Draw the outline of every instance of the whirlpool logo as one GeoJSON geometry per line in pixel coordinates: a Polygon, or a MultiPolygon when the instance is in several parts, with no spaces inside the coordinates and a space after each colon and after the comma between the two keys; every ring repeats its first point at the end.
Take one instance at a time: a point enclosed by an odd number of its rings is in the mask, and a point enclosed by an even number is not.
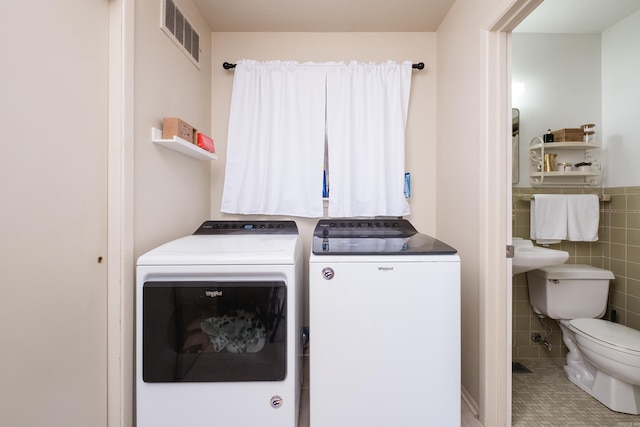
{"type": "Polygon", "coordinates": [[[378,270],[384,272],[393,271],[394,269],[394,267],[382,266],[380,266],[379,265],[378,270]]]}
{"type": "Polygon", "coordinates": [[[223,293],[221,290],[206,290],[204,295],[211,298],[222,297],[223,293]]]}

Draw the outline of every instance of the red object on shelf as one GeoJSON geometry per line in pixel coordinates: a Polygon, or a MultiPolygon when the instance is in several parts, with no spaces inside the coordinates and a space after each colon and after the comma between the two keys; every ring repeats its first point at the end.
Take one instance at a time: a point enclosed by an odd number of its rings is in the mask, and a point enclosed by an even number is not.
{"type": "Polygon", "coordinates": [[[197,138],[197,145],[201,148],[212,153],[215,153],[215,149],[213,139],[201,133],[198,133],[197,138]]]}

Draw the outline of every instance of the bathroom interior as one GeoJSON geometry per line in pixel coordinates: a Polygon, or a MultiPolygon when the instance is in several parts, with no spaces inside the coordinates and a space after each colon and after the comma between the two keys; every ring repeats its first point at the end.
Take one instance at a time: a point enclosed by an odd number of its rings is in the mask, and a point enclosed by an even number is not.
{"type": "MultiPolygon", "coordinates": [[[[640,331],[640,175],[632,163],[638,156],[636,123],[640,109],[640,82],[635,71],[640,65],[640,55],[637,48],[640,37],[640,5],[637,1],[628,15],[603,29],[588,33],[573,23],[581,17],[572,11],[558,17],[563,26],[540,30],[535,11],[513,32],[512,59],[514,123],[512,209],[513,237],[531,238],[531,200],[538,194],[595,194],[599,196],[599,222],[596,241],[563,241],[546,247],[568,252],[567,264],[584,264],[613,272],[615,278],[610,281],[604,318],[640,331]],[[540,180],[530,145],[534,146],[547,131],[579,127],[584,124],[594,124],[592,141],[600,146],[588,160],[599,166],[601,175],[593,179],[568,177],[540,180]]],[[[565,425],[581,422],[585,425],[640,425],[640,416],[613,411],[571,383],[563,372],[567,350],[557,321],[536,315],[530,303],[527,272],[513,275],[512,336],[513,383],[512,400],[512,426],[565,425]]]]}

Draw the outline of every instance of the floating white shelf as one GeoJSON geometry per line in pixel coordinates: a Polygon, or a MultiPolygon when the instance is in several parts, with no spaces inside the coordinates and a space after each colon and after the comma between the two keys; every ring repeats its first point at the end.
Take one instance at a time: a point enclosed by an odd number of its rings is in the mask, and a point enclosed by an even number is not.
{"type": "Polygon", "coordinates": [[[530,147],[531,150],[543,148],[547,149],[562,149],[579,150],[596,149],[601,148],[598,143],[590,142],[587,143],[579,141],[569,142],[561,142],[547,143],[533,142],[530,147]]]}
{"type": "Polygon", "coordinates": [[[171,139],[162,139],[162,131],[156,128],[152,128],[152,133],[151,138],[153,143],[157,144],[195,158],[202,160],[217,160],[218,158],[216,154],[207,151],[201,148],[196,145],[176,136],[171,139]]]}

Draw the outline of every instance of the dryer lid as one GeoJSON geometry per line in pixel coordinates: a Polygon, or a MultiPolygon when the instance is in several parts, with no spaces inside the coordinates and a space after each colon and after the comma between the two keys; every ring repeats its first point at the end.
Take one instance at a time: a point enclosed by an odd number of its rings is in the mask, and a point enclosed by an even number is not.
{"type": "Polygon", "coordinates": [[[569,322],[575,331],[579,331],[597,341],[599,341],[606,345],[613,346],[640,353],[640,331],[631,328],[620,324],[600,319],[574,319],[569,322]]]}

